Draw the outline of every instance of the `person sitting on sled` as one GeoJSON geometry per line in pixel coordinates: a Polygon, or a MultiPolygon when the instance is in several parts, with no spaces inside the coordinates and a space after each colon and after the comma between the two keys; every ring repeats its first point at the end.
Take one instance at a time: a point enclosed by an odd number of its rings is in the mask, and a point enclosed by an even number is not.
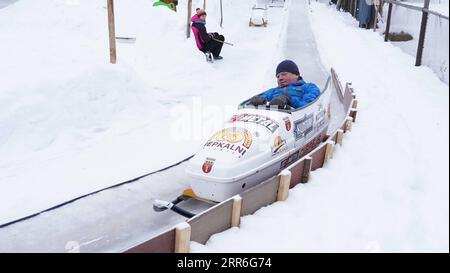
{"type": "Polygon", "coordinates": [[[217,32],[213,33],[208,33],[205,26],[206,22],[206,18],[207,14],[204,10],[197,8],[196,13],[191,19],[192,23],[191,28],[194,34],[197,46],[199,50],[205,53],[207,52],[211,52],[215,60],[219,60],[224,58],[220,54],[222,49],[223,43],[225,39],[223,35],[219,35],[217,32]]]}
{"type": "Polygon", "coordinates": [[[303,107],[316,99],[320,94],[319,88],[313,83],[306,83],[300,75],[298,67],[292,60],[285,60],[278,65],[276,71],[276,76],[278,84],[278,87],[272,88],[257,96],[251,97],[250,104],[255,106],[268,104],[278,106],[279,109],[288,109],[289,106],[295,109],[303,107]]]}

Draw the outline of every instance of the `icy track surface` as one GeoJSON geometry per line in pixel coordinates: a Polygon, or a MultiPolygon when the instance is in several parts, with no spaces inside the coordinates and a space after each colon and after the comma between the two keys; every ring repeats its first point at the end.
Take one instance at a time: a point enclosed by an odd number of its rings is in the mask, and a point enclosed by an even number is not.
{"type": "MultiPolygon", "coordinates": [[[[188,186],[184,182],[184,163],[166,172],[155,174],[136,182],[90,196],[58,209],[40,215],[34,218],[13,225],[0,230],[0,252],[119,252],[131,246],[158,234],[186,219],[171,211],[167,211],[158,213],[153,211],[152,206],[155,198],[169,200],[181,194],[180,190],[188,186]]],[[[194,212],[198,212],[209,207],[197,202],[187,202],[182,206],[194,212]]]]}

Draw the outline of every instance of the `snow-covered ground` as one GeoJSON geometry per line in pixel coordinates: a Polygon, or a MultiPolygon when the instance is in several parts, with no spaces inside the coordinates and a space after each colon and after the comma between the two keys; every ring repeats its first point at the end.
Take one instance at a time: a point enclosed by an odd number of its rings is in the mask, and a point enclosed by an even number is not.
{"type": "MultiPolygon", "coordinates": [[[[152,7],[152,0],[115,0],[116,32],[117,37],[136,37],[136,44],[117,44],[118,64],[109,65],[106,0],[20,0],[0,10],[0,118],[0,224],[22,217],[98,189],[168,166],[194,153],[204,139],[217,129],[242,100],[275,84],[274,67],[280,61],[279,50],[281,46],[279,37],[284,29],[284,9],[275,9],[269,15],[268,28],[248,28],[248,20],[253,1],[224,0],[224,20],[222,30],[219,25],[220,18],[219,1],[208,1],[207,29],[224,34],[235,46],[223,46],[224,61],[210,64],[196,47],[193,38],[186,39],[186,1],[180,1],[177,14],[164,7],[152,7]]],[[[203,1],[196,0],[193,8],[202,6],[203,1]]]]}
{"type": "Polygon", "coordinates": [[[191,251],[196,252],[369,252],[429,251],[448,252],[449,248],[449,98],[448,87],[428,67],[414,67],[414,58],[389,43],[384,43],[382,36],[369,30],[359,29],[354,19],[347,13],[340,13],[326,3],[317,3],[312,0],[309,15],[323,63],[327,67],[333,66],[340,74],[342,81],[352,81],[359,100],[357,120],[352,132],[344,137],[344,146],[337,148],[332,160],[327,163],[325,167],[314,172],[309,183],[293,188],[287,201],[275,203],[241,219],[240,228],[234,228],[212,236],[205,246],[191,242],[191,251]]]}

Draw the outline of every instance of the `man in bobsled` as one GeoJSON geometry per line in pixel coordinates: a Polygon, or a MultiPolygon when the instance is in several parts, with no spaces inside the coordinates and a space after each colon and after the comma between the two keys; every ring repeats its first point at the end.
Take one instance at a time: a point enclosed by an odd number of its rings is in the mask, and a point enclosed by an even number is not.
{"type": "Polygon", "coordinates": [[[278,106],[279,109],[287,109],[291,107],[295,109],[300,108],[315,100],[320,94],[320,89],[313,83],[306,83],[300,75],[298,67],[292,60],[283,60],[277,67],[276,72],[276,76],[278,84],[278,87],[270,89],[260,95],[252,97],[249,104],[256,106],[269,104],[271,106],[278,106]]]}

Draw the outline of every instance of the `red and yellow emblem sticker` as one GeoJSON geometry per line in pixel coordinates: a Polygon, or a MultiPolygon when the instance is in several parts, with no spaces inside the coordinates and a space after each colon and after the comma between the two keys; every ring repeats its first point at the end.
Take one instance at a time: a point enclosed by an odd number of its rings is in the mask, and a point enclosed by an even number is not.
{"type": "Polygon", "coordinates": [[[206,159],[203,165],[202,166],[202,171],[205,173],[210,173],[212,170],[213,164],[214,166],[215,159],[211,158],[206,158],[206,159]]]}
{"type": "Polygon", "coordinates": [[[232,127],[230,128],[226,128],[214,134],[207,142],[204,146],[204,148],[209,148],[214,150],[218,150],[226,152],[237,153],[242,157],[251,146],[253,141],[251,132],[246,129],[237,127],[232,127]]]}

